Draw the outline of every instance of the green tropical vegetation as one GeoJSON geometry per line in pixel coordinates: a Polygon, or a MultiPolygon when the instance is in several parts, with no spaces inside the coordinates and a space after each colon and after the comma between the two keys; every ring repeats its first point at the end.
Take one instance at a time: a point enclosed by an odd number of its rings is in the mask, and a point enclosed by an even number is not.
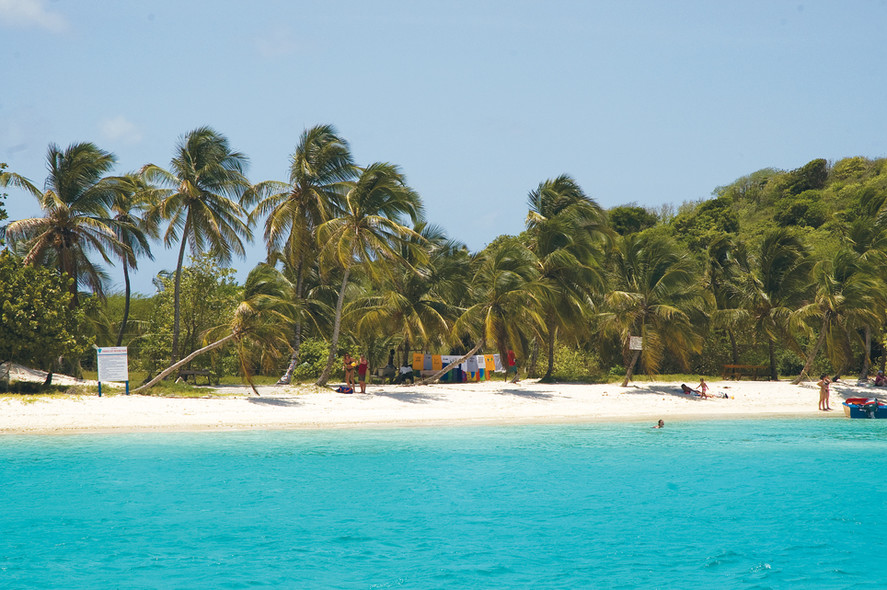
{"type": "Polygon", "coordinates": [[[346,352],[367,354],[372,368],[410,361],[412,352],[458,355],[515,351],[523,374],[550,380],[632,380],[639,374],[675,373],[717,375],[724,364],[765,365],[770,378],[804,379],[823,373],[866,376],[877,366],[884,368],[887,331],[887,160],[850,157],[832,163],[819,158],[791,171],[763,168],[713,190],[711,198],[650,210],[629,202],[604,211],[568,173],[554,176],[528,188],[526,226],[520,235],[489,236],[489,245],[474,253],[425,217],[421,197],[394,163],[356,163],[348,143],[330,124],[308,128],[296,141],[285,180],[248,180],[245,155],[233,149],[224,135],[204,126],[180,137],[167,170],[148,163],[135,173],[113,176],[115,156],[90,143],[48,147],[48,174],[42,191],[19,170],[0,164],[0,189],[38,200],[42,216],[7,221],[0,201],[4,249],[0,261],[0,358],[49,370],[91,371],[96,361],[91,345],[127,345],[132,373],[145,375],[144,389],[184,368],[216,375],[240,375],[247,383],[327,382],[338,377],[336,359],[346,352]],[[154,294],[132,294],[129,274],[162,246],[177,248],[176,266],[157,274],[154,294]],[[266,258],[244,262],[251,270],[242,286],[230,264],[241,259],[255,227],[262,227],[266,258]],[[123,278],[123,293],[107,292],[112,275],[123,278]]]}

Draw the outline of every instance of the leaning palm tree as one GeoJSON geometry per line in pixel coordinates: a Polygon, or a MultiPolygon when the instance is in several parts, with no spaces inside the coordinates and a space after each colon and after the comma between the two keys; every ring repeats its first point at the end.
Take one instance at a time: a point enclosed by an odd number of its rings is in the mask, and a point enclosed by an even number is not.
{"type": "Polygon", "coordinates": [[[532,238],[531,248],[537,257],[541,279],[549,284],[551,297],[543,301],[548,349],[548,364],[543,380],[550,379],[553,371],[555,346],[559,328],[580,325],[592,291],[603,287],[603,277],[600,271],[600,245],[609,237],[603,212],[593,200],[586,196],[577,183],[566,174],[543,182],[528,195],[529,210],[526,224],[532,238]]]}
{"type": "Polygon", "coordinates": [[[283,329],[290,327],[293,306],[286,296],[285,283],[281,279],[278,271],[271,266],[262,264],[252,270],[248,276],[243,291],[243,299],[236,309],[229,323],[209,330],[205,336],[218,338],[162,371],[148,383],[134,390],[133,394],[148,389],[198,356],[219,348],[233,341],[237,345],[241,371],[256,394],[259,395],[252,381],[247,361],[247,352],[248,342],[260,347],[266,352],[278,355],[289,346],[283,329]]]}
{"type": "Polygon", "coordinates": [[[24,263],[57,267],[61,273],[71,279],[72,305],[78,305],[78,286],[82,283],[103,297],[103,272],[93,264],[88,255],[90,251],[96,251],[106,262],[111,263],[110,253],[127,251],[128,247],[121,243],[113,230],[115,223],[108,211],[116,192],[115,184],[105,177],[115,163],[115,155],[100,149],[92,143],[71,144],[65,151],[54,144],[49,146],[47,157],[49,173],[43,194],[26,179],[5,172],[0,180],[0,185],[20,186],[37,197],[45,216],[14,221],[6,227],[6,236],[15,247],[24,250],[24,263]]]}
{"type": "Polygon", "coordinates": [[[169,221],[164,236],[164,242],[168,247],[180,239],[174,286],[174,314],[172,348],[172,362],[179,359],[180,311],[180,296],[181,276],[186,245],[196,254],[208,251],[221,262],[228,262],[233,254],[244,255],[243,239],[252,240],[252,234],[246,221],[247,214],[241,205],[244,194],[251,186],[243,173],[247,162],[246,156],[231,149],[226,138],[209,127],[201,127],[190,132],[178,141],[169,172],[151,163],[142,168],[143,177],[149,184],[160,187],[148,192],[148,197],[157,203],[150,212],[149,219],[153,224],[162,220],[169,221]]]}
{"type": "Polygon", "coordinates": [[[851,250],[840,250],[831,258],[818,261],[811,272],[815,291],[812,301],[798,309],[793,315],[793,319],[800,327],[811,321],[819,324],[819,334],[806,357],[803,369],[793,383],[798,384],[807,377],[816,357],[824,345],[834,368],[839,371],[846,367],[850,359],[851,342],[857,338],[857,329],[864,326],[878,325],[883,319],[882,311],[884,302],[882,286],[875,277],[865,272],[857,255],[851,250]]]}
{"type": "MultiPolygon", "coordinates": [[[[302,302],[305,278],[310,266],[315,264],[317,249],[316,231],[318,226],[342,212],[342,197],[347,188],[345,182],[355,178],[356,171],[347,142],[339,136],[331,125],[319,125],[303,131],[291,159],[288,183],[269,181],[258,183],[246,194],[250,201],[259,201],[249,217],[266,216],[264,237],[270,254],[280,252],[293,269],[295,277],[293,295],[296,302],[302,302]]],[[[298,315],[294,328],[292,357],[286,372],[277,384],[288,384],[298,361],[304,321],[298,315]]]]}
{"type": "Polygon", "coordinates": [[[694,329],[691,316],[701,305],[701,295],[697,290],[696,269],[689,257],[679,252],[675,243],[667,238],[629,234],[618,239],[610,263],[609,285],[612,290],[605,297],[606,312],[599,315],[604,330],[618,335],[623,343],[623,353],[626,358],[626,374],[622,386],[627,386],[632,377],[636,364],[641,358],[647,373],[655,373],[661,364],[665,350],[670,352],[685,366],[689,355],[700,349],[701,341],[694,329]],[[641,336],[643,349],[630,350],[631,336],[641,336]]]}
{"type": "Polygon", "coordinates": [[[139,176],[132,174],[114,179],[116,187],[111,209],[115,223],[114,230],[118,239],[126,248],[117,252],[121,259],[124,281],[125,294],[123,315],[116,340],[116,346],[121,346],[127,325],[130,307],[131,293],[130,268],[137,269],[138,256],[147,256],[150,260],[154,259],[148,239],[157,237],[157,228],[147,223],[146,214],[151,205],[147,198],[148,187],[139,176]]]}
{"type": "MultiPolygon", "coordinates": [[[[326,264],[339,266],[343,272],[341,285],[336,305],[328,362],[316,383],[322,387],[329,379],[336,356],[345,296],[349,278],[354,263],[358,261],[368,263],[379,258],[396,259],[400,257],[397,245],[407,237],[418,237],[417,233],[403,224],[405,216],[415,224],[421,216],[422,209],[419,197],[406,183],[405,178],[396,166],[386,163],[374,163],[361,171],[357,179],[349,182],[341,215],[319,225],[317,232],[318,240],[321,245],[321,259],[326,264]]],[[[366,264],[370,277],[377,275],[381,267],[373,264],[366,264]]]]}

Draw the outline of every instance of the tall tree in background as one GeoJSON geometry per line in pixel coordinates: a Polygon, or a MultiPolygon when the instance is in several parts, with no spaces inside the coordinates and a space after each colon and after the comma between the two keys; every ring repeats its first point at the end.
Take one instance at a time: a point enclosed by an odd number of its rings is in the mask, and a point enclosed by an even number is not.
{"type": "Polygon", "coordinates": [[[603,279],[596,255],[601,252],[600,245],[607,236],[605,214],[593,200],[586,196],[579,185],[567,174],[540,183],[528,196],[529,211],[526,224],[532,238],[531,248],[537,257],[541,280],[548,284],[549,297],[542,301],[548,348],[548,364],[543,380],[550,380],[554,366],[554,353],[559,327],[580,324],[592,291],[603,287],[603,279]]]}
{"type": "Polygon", "coordinates": [[[819,324],[819,334],[805,360],[805,364],[800,374],[794,382],[796,384],[807,378],[817,355],[824,346],[834,369],[840,373],[849,364],[851,356],[851,342],[857,338],[857,329],[863,326],[879,325],[883,320],[884,296],[881,284],[872,276],[865,272],[856,253],[847,249],[836,252],[833,258],[817,261],[812,271],[814,293],[812,301],[796,310],[792,318],[801,324],[812,321],[819,324]]]}
{"type": "Polygon", "coordinates": [[[89,142],[74,144],[63,150],[54,144],[50,145],[47,153],[48,175],[43,193],[23,178],[4,174],[3,182],[24,188],[38,199],[45,216],[14,221],[7,226],[6,236],[13,243],[20,242],[25,251],[24,263],[57,267],[61,273],[71,278],[72,306],[78,305],[78,285],[82,283],[103,297],[103,272],[89,260],[88,252],[95,251],[107,262],[111,262],[110,253],[127,251],[127,247],[118,240],[113,228],[115,224],[108,211],[115,195],[115,186],[105,175],[111,170],[115,162],[114,155],[89,142]]]}
{"type": "MultiPolygon", "coordinates": [[[[318,248],[316,230],[321,224],[338,215],[342,210],[343,195],[347,189],[345,182],[354,178],[357,172],[347,142],[339,136],[331,125],[321,125],[304,130],[291,158],[288,183],[269,181],[259,183],[247,194],[258,203],[250,217],[267,216],[264,235],[269,253],[280,252],[292,269],[295,276],[292,292],[297,303],[303,300],[305,275],[316,262],[318,248]]],[[[299,353],[302,336],[303,318],[297,313],[293,338],[293,351],[289,366],[277,384],[291,383],[292,374],[299,361],[299,353]]]]}
{"type": "Polygon", "coordinates": [[[231,149],[225,137],[209,127],[201,127],[190,132],[178,141],[169,171],[152,164],[145,166],[141,173],[149,184],[160,187],[146,193],[148,198],[157,203],[151,210],[148,218],[150,222],[169,221],[164,236],[164,242],[168,247],[180,239],[174,287],[174,318],[172,348],[172,363],[179,359],[180,305],[179,301],[182,268],[187,244],[194,255],[207,251],[223,264],[230,261],[232,254],[244,255],[243,237],[251,241],[252,235],[246,220],[247,215],[241,204],[243,195],[251,187],[244,173],[247,160],[246,156],[231,149]]]}
{"type": "Polygon", "coordinates": [[[115,346],[121,346],[126,329],[130,310],[131,288],[129,269],[136,269],[139,256],[145,256],[152,260],[154,259],[148,239],[157,236],[156,227],[151,226],[145,217],[151,205],[147,197],[148,187],[139,176],[131,174],[114,179],[115,189],[111,210],[115,223],[114,230],[118,240],[126,248],[118,249],[118,255],[121,259],[124,279],[125,298],[123,315],[117,337],[115,346]]]}
{"type": "Polygon", "coordinates": [[[340,215],[320,225],[317,230],[318,240],[321,245],[321,258],[328,264],[334,264],[342,269],[343,275],[336,306],[327,365],[317,381],[317,385],[325,385],[329,378],[336,358],[345,295],[350,273],[355,262],[364,262],[371,276],[382,270],[381,265],[368,264],[379,258],[400,259],[398,245],[406,238],[419,236],[416,232],[403,224],[408,217],[414,225],[421,216],[422,209],[419,197],[406,183],[404,176],[396,166],[386,163],[374,163],[361,171],[357,179],[349,182],[343,209],[340,215]]]}
{"type": "Polygon", "coordinates": [[[617,240],[611,257],[609,284],[612,290],[604,297],[608,311],[600,315],[604,329],[619,336],[623,346],[623,353],[626,359],[626,376],[621,386],[626,387],[631,378],[638,360],[642,358],[647,373],[655,373],[661,364],[664,351],[669,350],[682,364],[686,365],[689,353],[700,350],[701,341],[691,323],[691,314],[702,302],[696,287],[696,270],[690,258],[679,252],[675,243],[662,237],[631,234],[617,240]],[[643,350],[629,350],[630,336],[641,336],[643,350]]]}
{"type": "Polygon", "coordinates": [[[509,349],[513,349],[519,357],[524,357],[530,340],[544,333],[545,323],[543,301],[550,297],[547,284],[539,280],[538,260],[530,249],[518,238],[508,236],[499,238],[479,255],[476,262],[476,269],[470,285],[470,297],[473,302],[458,319],[453,328],[454,336],[470,335],[480,343],[488,343],[494,345],[504,364],[509,349]]]}
{"type": "Polygon", "coordinates": [[[790,315],[798,308],[809,288],[812,263],[807,247],[799,237],[785,228],[768,231],[764,238],[756,256],[746,263],[740,286],[741,315],[751,321],[756,333],[767,341],[771,380],[778,380],[775,353],[776,341],[781,340],[799,353],[803,354],[789,328],[790,315]]]}

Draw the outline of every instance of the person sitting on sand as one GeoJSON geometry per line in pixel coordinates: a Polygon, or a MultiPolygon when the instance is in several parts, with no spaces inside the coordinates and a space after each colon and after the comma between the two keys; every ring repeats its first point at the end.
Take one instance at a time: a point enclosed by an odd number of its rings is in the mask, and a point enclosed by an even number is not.
{"type": "Polygon", "coordinates": [[[876,375],[874,381],[874,386],[881,387],[887,386],[887,378],[885,376],[883,371],[879,370],[876,375]]]}
{"type": "Polygon", "coordinates": [[[822,374],[819,382],[818,383],[820,390],[819,411],[830,411],[829,402],[829,387],[830,381],[827,374],[822,374]]]}
{"type": "Polygon", "coordinates": [[[658,429],[664,428],[664,422],[661,418],[656,425],[651,428],[658,429]]]}

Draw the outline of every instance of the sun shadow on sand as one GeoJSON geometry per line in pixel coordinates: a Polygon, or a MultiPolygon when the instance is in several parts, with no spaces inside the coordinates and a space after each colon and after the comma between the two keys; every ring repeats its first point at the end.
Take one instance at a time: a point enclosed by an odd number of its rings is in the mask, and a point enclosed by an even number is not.
{"type": "MultiPolygon", "coordinates": [[[[624,388],[619,388],[619,393],[641,395],[669,395],[683,399],[701,401],[703,398],[683,393],[680,388],[655,385],[647,385],[645,386],[631,386],[624,388]]],[[[711,390],[708,394],[711,395],[711,390]]]]}
{"type": "MultiPolygon", "coordinates": [[[[492,392],[497,395],[511,395],[517,397],[529,399],[544,400],[554,399],[555,395],[551,393],[534,391],[525,389],[515,388],[510,388],[492,392]]],[[[560,397],[566,397],[561,395],[560,397]]]]}
{"type": "Polygon", "coordinates": [[[385,391],[376,391],[371,394],[377,397],[387,397],[402,402],[415,404],[424,403],[428,403],[442,399],[442,397],[438,395],[430,395],[425,393],[409,392],[385,391]]]}
{"type": "Polygon", "coordinates": [[[259,398],[255,397],[247,398],[248,402],[253,404],[269,406],[288,407],[301,405],[299,401],[287,398],[277,398],[263,397],[259,398]]]}

